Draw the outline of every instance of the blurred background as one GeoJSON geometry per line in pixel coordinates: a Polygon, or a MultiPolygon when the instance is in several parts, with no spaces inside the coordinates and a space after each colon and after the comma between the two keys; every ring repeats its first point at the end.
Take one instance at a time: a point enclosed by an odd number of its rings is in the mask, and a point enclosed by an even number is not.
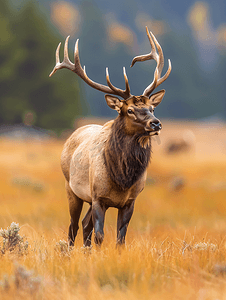
{"type": "MultiPolygon", "coordinates": [[[[145,32],[145,25],[155,34],[163,49],[165,57],[165,66],[163,71],[167,70],[167,59],[170,58],[172,63],[172,71],[167,81],[159,87],[167,90],[163,103],[156,110],[157,117],[168,119],[182,119],[209,122],[223,122],[226,116],[225,81],[226,59],[226,22],[225,18],[226,2],[222,0],[211,1],[145,0],[134,1],[72,0],[63,1],[43,0],[0,0],[0,117],[1,133],[9,129],[9,125],[19,124],[32,125],[45,130],[50,130],[59,135],[67,129],[73,129],[76,120],[88,115],[110,118],[116,115],[105,103],[104,94],[93,89],[81,81],[78,76],[67,70],[61,70],[51,78],[47,77],[55,65],[55,51],[59,41],[64,42],[66,35],[72,35],[69,42],[70,56],[73,61],[73,50],[76,39],[80,38],[79,45],[81,64],[86,66],[87,75],[97,82],[106,84],[105,67],[109,67],[111,82],[118,87],[124,88],[122,66],[126,67],[132,94],[140,95],[153,78],[155,62],[151,61],[137,64],[132,68],[129,67],[134,56],[150,52],[150,45],[145,32]]],[[[63,49],[61,49],[61,60],[63,57],[63,49]]]]}

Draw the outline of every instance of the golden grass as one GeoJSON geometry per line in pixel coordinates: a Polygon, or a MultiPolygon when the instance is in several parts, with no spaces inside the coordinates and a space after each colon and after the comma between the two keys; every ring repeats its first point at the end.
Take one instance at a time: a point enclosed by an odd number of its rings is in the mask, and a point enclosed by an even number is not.
{"type": "MultiPolygon", "coordinates": [[[[69,221],[68,207],[64,187],[64,181],[59,162],[63,143],[59,141],[32,142],[5,140],[0,140],[0,227],[7,228],[13,221],[19,223],[21,227],[20,233],[29,243],[28,250],[22,256],[13,251],[0,256],[0,299],[133,299],[226,299],[226,266],[226,158],[222,148],[215,149],[215,154],[207,140],[203,141],[203,131],[199,129],[200,133],[196,134],[196,148],[187,153],[168,156],[164,152],[168,137],[183,129],[168,123],[170,130],[164,129],[162,146],[155,145],[146,188],[137,199],[133,216],[128,229],[125,248],[119,250],[115,248],[117,211],[113,208],[106,212],[105,239],[101,250],[94,248],[90,251],[82,249],[82,233],[80,229],[73,249],[60,250],[59,241],[66,240],[69,221]],[[16,284],[15,280],[19,265],[29,270],[33,270],[33,274],[20,285],[16,284]],[[181,178],[185,184],[179,189],[174,188],[174,178],[181,178]],[[33,290],[28,286],[38,277],[40,283],[33,290]],[[204,155],[200,155],[202,147],[204,155]]],[[[84,216],[87,207],[82,212],[84,216]]],[[[211,139],[211,134],[207,137],[211,139]]]]}

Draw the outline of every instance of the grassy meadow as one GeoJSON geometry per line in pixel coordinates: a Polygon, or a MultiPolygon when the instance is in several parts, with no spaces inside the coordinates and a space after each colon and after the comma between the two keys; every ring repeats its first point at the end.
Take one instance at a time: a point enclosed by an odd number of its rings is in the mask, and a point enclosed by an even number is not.
{"type": "MultiPolygon", "coordinates": [[[[154,140],[152,161],[149,167],[146,187],[137,199],[133,216],[128,229],[125,248],[119,249],[115,248],[117,209],[109,209],[106,214],[104,243],[100,251],[94,247],[90,250],[82,248],[82,233],[81,226],[73,249],[69,249],[66,244],[69,221],[68,205],[64,185],[64,179],[60,169],[60,156],[64,141],[58,140],[41,141],[0,139],[0,228],[7,229],[12,222],[19,223],[20,229],[19,234],[22,238],[17,246],[7,249],[3,237],[0,237],[0,299],[54,299],[65,300],[82,299],[184,299],[226,299],[226,128],[225,124],[179,123],[165,121],[163,125],[160,146],[154,140]],[[168,143],[180,143],[182,140],[188,143],[185,150],[167,154],[168,143]]],[[[82,218],[88,207],[85,205],[82,214],[82,218]]]]}

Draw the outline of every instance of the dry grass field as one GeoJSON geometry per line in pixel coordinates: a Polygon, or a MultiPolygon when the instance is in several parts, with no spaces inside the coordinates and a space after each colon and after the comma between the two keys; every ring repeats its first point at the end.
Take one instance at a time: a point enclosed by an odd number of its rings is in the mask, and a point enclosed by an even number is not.
{"type": "MultiPolygon", "coordinates": [[[[10,239],[0,237],[0,299],[49,299],[53,300],[94,299],[198,299],[202,300],[213,299],[226,299],[226,128],[225,124],[175,123],[165,121],[163,125],[160,145],[153,141],[153,152],[146,187],[137,199],[133,216],[128,229],[125,248],[118,250],[115,246],[117,209],[109,209],[106,215],[105,238],[101,251],[94,247],[90,250],[82,248],[82,233],[80,229],[73,249],[68,249],[66,244],[69,221],[68,205],[64,188],[64,179],[60,169],[60,157],[63,141],[52,140],[46,141],[27,141],[0,139],[0,228],[7,229],[13,221],[21,226],[18,234],[24,239],[18,239],[18,244],[10,246],[10,239]],[[185,141],[189,143],[184,148],[172,153],[166,153],[170,143],[176,148],[185,141]]],[[[85,206],[83,213],[87,210],[85,206]]]]}

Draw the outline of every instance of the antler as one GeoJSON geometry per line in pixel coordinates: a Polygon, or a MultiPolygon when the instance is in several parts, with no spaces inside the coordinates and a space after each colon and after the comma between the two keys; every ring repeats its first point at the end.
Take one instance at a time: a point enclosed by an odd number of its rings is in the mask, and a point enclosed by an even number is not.
{"type": "Polygon", "coordinates": [[[144,61],[154,59],[157,63],[157,65],[154,74],[154,78],[151,84],[144,90],[143,95],[149,97],[152,92],[156,88],[167,79],[171,71],[171,62],[172,61],[168,60],[168,69],[164,76],[162,78],[161,76],[162,70],[164,66],[164,57],[162,49],[160,45],[152,32],[148,33],[150,32],[146,26],[147,37],[148,36],[152,49],[152,50],[149,54],[137,56],[133,58],[131,65],[131,67],[138,61],[144,61]],[[157,54],[156,48],[157,47],[158,52],[157,54]]]}
{"type": "Polygon", "coordinates": [[[64,58],[62,63],[60,63],[59,53],[61,44],[60,42],[56,50],[56,64],[53,70],[50,74],[50,78],[56,71],[63,68],[67,68],[75,73],[81,78],[89,85],[94,88],[105,93],[121,96],[124,100],[132,96],[130,93],[130,89],[127,76],[126,74],[125,67],[123,69],[123,73],[125,81],[126,87],[124,91],[112,85],[111,81],[110,83],[108,68],[106,68],[106,78],[108,86],[103,85],[95,82],[90,79],[87,75],[85,69],[85,65],[82,69],[80,62],[79,56],[78,43],[79,39],[78,38],[75,45],[74,58],[74,63],[71,62],[68,55],[68,41],[70,36],[68,36],[65,41],[64,50],[64,58]]]}

